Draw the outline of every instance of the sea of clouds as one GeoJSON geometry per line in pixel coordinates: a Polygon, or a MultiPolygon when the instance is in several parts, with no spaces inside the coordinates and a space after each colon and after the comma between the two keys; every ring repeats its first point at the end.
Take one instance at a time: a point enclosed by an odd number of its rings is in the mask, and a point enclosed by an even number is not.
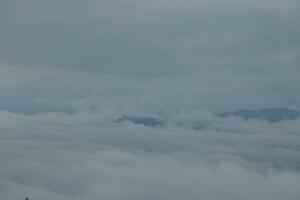
{"type": "Polygon", "coordinates": [[[0,111],[0,189],[1,199],[25,199],[25,195],[34,200],[94,200],[98,199],[113,200],[150,200],[154,199],[177,200],[187,199],[192,200],[280,200],[284,199],[293,200],[298,200],[300,196],[299,186],[300,182],[300,120],[271,123],[254,120],[246,121],[239,118],[231,118],[223,119],[205,111],[176,112],[159,114],[166,121],[165,125],[160,127],[147,127],[128,122],[115,124],[114,120],[121,116],[121,112],[95,111],[82,110],[74,113],[52,112],[33,115],[27,115],[5,111],[0,111]]]}
{"type": "Polygon", "coordinates": [[[149,1],[137,0],[54,0],[48,1],[26,0],[0,0],[0,200],[23,200],[27,197],[31,200],[300,200],[300,120],[272,123],[256,120],[247,121],[234,117],[223,119],[212,114],[241,108],[254,109],[274,107],[287,107],[300,110],[299,76],[300,72],[300,0],[153,0],[149,1]],[[158,127],[148,127],[127,122],[115,123],[122,115],[139,116],[151,116],[164,121],[166,125],[158,127]]]}

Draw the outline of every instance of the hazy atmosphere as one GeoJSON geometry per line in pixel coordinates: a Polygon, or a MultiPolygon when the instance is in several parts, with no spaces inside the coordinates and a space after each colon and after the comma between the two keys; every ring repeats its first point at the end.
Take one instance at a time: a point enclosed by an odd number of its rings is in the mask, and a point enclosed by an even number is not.
{"type": "Polygon", "coordinates": [[[184,200],[300,200],[300,167],[300,1],[296,0],[151,0],[88,0],[84,1],[52,0],[0,0],[0,198],[8,200],[67,200],[184,200]]]}

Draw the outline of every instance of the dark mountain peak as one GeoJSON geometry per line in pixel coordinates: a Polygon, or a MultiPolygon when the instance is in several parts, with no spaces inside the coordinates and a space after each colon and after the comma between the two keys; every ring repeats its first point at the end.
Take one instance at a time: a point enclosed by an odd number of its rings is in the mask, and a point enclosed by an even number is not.
{"type": "Polygon", "coordinates": [[[151,117],[139,117],[124,115],[124,116],[116,120],[115,122],[119,123],[126,122],[130,122],[136,124],[141,124],[145,126],[154,127],[164,125],[164,122],[161,120],[151,117]]]}
{"type": "Polygon", "coordinates": [[[243,118],[247,120],[252,119],[257,119],[266,120],[270,122],[276,122],[286,120],[294,120],[298,118],[300,118],[300,112],[284,107],[280,107],[278,108],[268,108],[257,110],[244,109],[240,109],[233,111],[228,112],[218,113],[218,115],[224,118],[231,116],[237,116],[243,118]]]}

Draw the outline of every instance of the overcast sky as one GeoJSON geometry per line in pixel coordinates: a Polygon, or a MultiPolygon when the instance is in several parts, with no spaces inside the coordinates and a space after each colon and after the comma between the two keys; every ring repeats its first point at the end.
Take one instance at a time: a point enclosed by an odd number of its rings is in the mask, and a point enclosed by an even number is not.
{"type": "Polygon", "coordinates": [[[296,0],[225,0],[204,0],[200,1],[192,0],[183,1],[157,0],[150,1],[132,0],[90,0],[82,1],[54,0],[50,1],[38,0],[0,0],[0,82],[1,92],[0,109],[28,113],[36,113],[50,111],[70,111],[79,109],[69,102],[80,101],[130,112],[146,113],[152,111],[202,109],[217,112],[240,108],[287,107],[300,109],[300,93],[298,92],[300,83],[300,2],[296,0]]]}

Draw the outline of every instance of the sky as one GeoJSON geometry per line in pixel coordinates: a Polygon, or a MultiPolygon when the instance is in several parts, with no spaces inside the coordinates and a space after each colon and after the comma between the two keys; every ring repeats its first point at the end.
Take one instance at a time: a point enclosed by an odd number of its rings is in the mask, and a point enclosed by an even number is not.
{"type": "Polygon", "coordinates": [[[213,112],[226,111],[239,108],[289,107],[295,109],[300,109],[298,86],[300,82],[299,52],[300,44],[300,28],[298,24],[300,4],[297,0],[280,1],[260,0],[235,0],[173,1],[165,0],[143,1],[138,0],[114,1],[103,0],[71,1],[63,0],[43,1],[1,0],[0,5],[0,42],[1,90],[5,100],[0,103],[0,107],[5,110],[13,109],[6,103],[17,104],[14,109],[20,112],[31,112],[26,110],[29,106],[35,114],[49,109],[60,110],[50,105],[41,105],[35,101],[42,100],[64,104],[68,101],[103,98],[117,109],[125,109],[130,106],[137,112],[143,113],[146,106],[150,110],[191,110],[199,108],[213,112]]]}
{"type": "Polygon", "coordinates": [[[300,170],[300,120],[272,123],[255,119],[246,121],[237,117],[219,118],[215,113],[243,108],[252,109],[283,107],[300,110],[300,25],[300,0],[151,0],[71,0],[0,0],[0,199],[28,199],[87,200],[103,199],[108,200],[150,200],[154,199],[175,200],[280,200],[284,199],[299,200],[300,170]],[[124,115],[141,116],[151,116],[166,121],[163,127],[147,127],[126,122],[119,124],[114,121],[124,115]]]}

